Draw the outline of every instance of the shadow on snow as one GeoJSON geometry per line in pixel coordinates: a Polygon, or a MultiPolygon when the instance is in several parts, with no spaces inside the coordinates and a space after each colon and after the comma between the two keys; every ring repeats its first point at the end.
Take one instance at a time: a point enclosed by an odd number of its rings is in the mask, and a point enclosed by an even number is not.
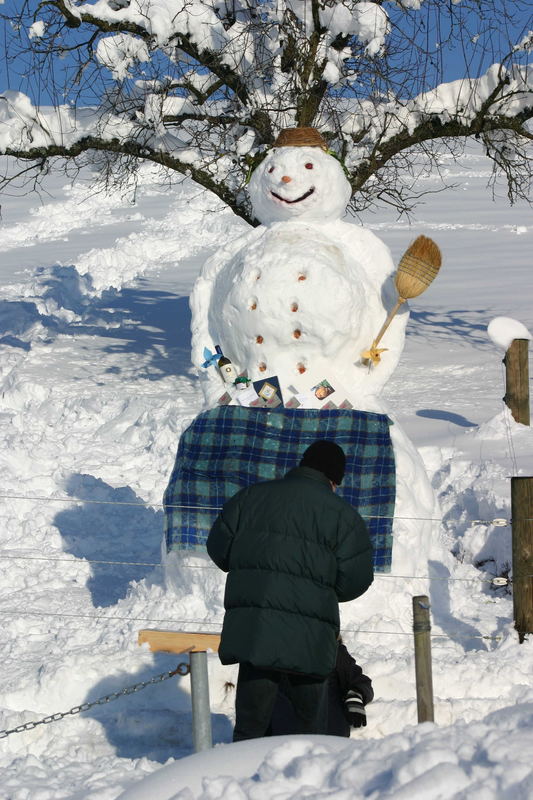
{"type": "MultiPolygon", "coordinates": [[[[117,757],[132,759],[145,758],[164,764],[169,758],[180,758],[193,753],[192,718],[190,690],[190,676],[174,676],[162,682],[149,685],[136,693],[126,695],[106,704],[98,705],[83,714],[97,720],[104,728],[108,742],[115,747],[117,757]]],[[[90,702],[139,683],[147,681],[160,674],[173,671],[179,663],[189,663],[188,655],[155,653],[153,663],[135,672],[125,672],[104,678],[88,692],[85,702],[90,702]]],[[[225,714],[211,713],[213,744],[232,742],[232,724],[225,714]]]]}
{"type": "Polygon", "coordinates": [[[65,550],[78,558],[93,561],[88,586],[95,607],[109,607],[126,596],[129,584],[147,577],[161,561],[161,546],[163,527],[163,512],[145,506],[140,498],[128,487],[113,488],[102,480],[86,474],[75,474],[68,481],[66,489],[68,495],[86,503],[61,511],[55,516],[54,521],[65,543],[65,550]]]}
{"type": "Polygon", "coordinates": [[[470,346],[476,349],[488,349],[494,347],[487,333],[487,325],[495,315],[495,311],[488,309],[449,309],[444,311],[436,310],[419,311],[411,309],[410,319],[406,332],[408,337],[430,337],[435,340],[446,341],[461,339],[470,346]]]}
{"type": "Polygon", "coordinates": [[[416,411],[416,416],[424,418],[441,420],[446,421],[461,427],[470,428],[477,428],[478,424],[470,421],[463,416],[456,413],[442,410],[432,409],[420,409],[416,411]]]}
{"type": "MultiPolygon", "coordinates": [[[[59,512],[53,520],[65,541],[65,552],[93,561],[88,585],[95,607],[110,607],[125,597],[130,583],[147,577],[158,568],[163,527],[162,512],[146,507],[129,487],[114,488],[92,475],[76,474],[71,477],[66,488],[68,495],[81,501],[80,506],[59,512]],[[121,561],[129,564],[105,563],[121,561]]],[[[103,726],[108,741],[116,750],[117,756],[130,759],[143,757],[162,763],[171,758],[179,758],[193,753],[190,676],[175,676],[109,702],[97,705],[83,714],[95,719],[103,726]]],[[[126,671],[103,678],[90,689],[84,701],[91,702],[173,670],[181,662],[188,663],[188,655],[153,654],[153,663],[134,672],[126,671]]],[[[229,742],[232,736],[232,724],[225,714],[211,714],[214,743],[229,742]]],[[[139,629],[147,625],[139,621],[139,629]]]]}
{"type": "Polygon", "coordinates": [[[449,583],[451,576],[449,569],[441,562],[430,560],[428,564],[431,576],[430,583],[430,592],[432,612],[434,620],[449,637],[452,641],[456,641],[463,648],[465,652],[489,649],[479,630],[471,624],[465,622],[453,613],[450,594],[449,583]]]}
{"type": "MultiPolygon", "coordinates": [[[[179,297],[170,292],[149,289],[147,280],[139,279],[136,286],[114,290],[106,290],[99,296],[94,294],[88,278],[79,274],[73,266],[56,266],[37,269],[38,294],[30,300],[0,300],[0,344],[29,351],[34,340],[52,342],[57,335],[74,336],[97,336],[109,340],[109,344],[103,346],[103,352],[111,354],[136,353],[148,359],[140,363],[138,377],[154,380],[171,375],[182,374],[190,370],[190,313],[188,297],[179,297]]],[[[112,372],[118,372],[120,368],[114,365],[112,372]]]]}

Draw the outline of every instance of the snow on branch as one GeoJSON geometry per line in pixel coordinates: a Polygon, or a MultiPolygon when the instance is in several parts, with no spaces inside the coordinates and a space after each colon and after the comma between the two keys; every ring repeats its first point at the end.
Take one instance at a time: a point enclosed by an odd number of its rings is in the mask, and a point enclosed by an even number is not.
{"type": "Polygon", "coordinates": [[[492,129],[507,128],[530,136],[523,123],[533,117],[533,70],[526,67],[514,67],[511,72],[499,65],[492,65],[484,76],[477,79],[462,79],[440,85],[433,90],[404,103],[397,101],[382,104],[354,102],[355,110],[347,109],[343,115],[342,130],[355,141],[347,162],[355,165],[375,151],[376,144],[382,147],[397,137],[412,138],[412,144],[423,139],[422,129],[429,121],[436,135],[441,127],[441,135],[446,136],[446,125],[450,136],[455,128],[465,136],[479,134],[492,129]]]}
{"type": "Polygon", "coordinates": [[[118,115],[96,113],[94,108],[75,109],[68,105],[36,108],[27,96],[19,92],[6,91],[0,97],[0,152],[6,153],[15,152],[19,154],[51,148],[62,148],[67,150],[88,136],[111,140],[126,140],[132,136],[135,126],[118,115]]]}

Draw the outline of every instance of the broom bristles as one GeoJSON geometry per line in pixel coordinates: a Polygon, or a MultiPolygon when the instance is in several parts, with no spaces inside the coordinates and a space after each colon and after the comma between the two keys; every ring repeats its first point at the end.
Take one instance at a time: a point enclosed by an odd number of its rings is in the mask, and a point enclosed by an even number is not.
{"type": "Polygon", "coordinates": [[[402,257],[399,264],[395,280],[397,290],[400,297],[404,299],[411,299],[422,293],[436,277],[441,265],[441,253],[439,248],[433,240],[425,236],[421,235],[411,244],[402,257]]]}
{"type": "Polygon", "coordinates": [[[441,251],[435,242],[429,238],[421,235],[413,241],[400,260],[395,279],[395,285],[399,295],[396,305],[389,313],[378,334],[369,349],[361,353],[363,363],[378,364],[385,349],[378,349],[377,346],[400,307],[406,300],[418,296],[427,288],[436,276],[441,266],[441,251]]]}

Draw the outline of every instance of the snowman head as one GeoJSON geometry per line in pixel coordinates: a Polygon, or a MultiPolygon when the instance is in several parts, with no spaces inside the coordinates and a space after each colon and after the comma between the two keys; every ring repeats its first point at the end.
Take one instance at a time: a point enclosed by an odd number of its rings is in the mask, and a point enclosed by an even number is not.
{"type": "Polygon", "coordinates": [[[304,146],[287,144],[278,147],[279,138],[273,148],[253,173],[249,185],[249,192],[255,216],[262,224],[266,225],[295,218],[323,222],[339,219],[344,213],[351,196],[351,187],[338,160],[326,152],[325,145],[304,146]]]}

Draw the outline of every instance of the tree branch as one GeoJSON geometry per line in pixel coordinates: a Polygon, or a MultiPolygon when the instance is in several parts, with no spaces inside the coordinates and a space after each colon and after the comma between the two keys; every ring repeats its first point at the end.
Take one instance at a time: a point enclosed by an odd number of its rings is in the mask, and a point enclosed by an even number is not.
{"type": "Polygon", "coordinates": [[[147,159],[192,178],[224,200],[236,213],[250,221],[243,190],[245,167],[274,142],[280,127],[316,126],[348,165],[356,202],[372,202],[375,197],[408,210],[407,191],[399,173],[414,175],[413,156],[417,148],[437,164],[433,142],[463,142],[472,135],[482,141],[492,162],[506,175],[510,191],[524,197],[533,175],[533,158],[530,154],[533,80],[527,67],[529,27],[517,34],[515,22],[531,0],[465,0],[461,4],[430,0],[421,3],[379,0],[363,5],[357,0],[280,3],[250,0],[234,3],[211,0],[176,0],[172,19],[162,15],[171,7],[145,0],[89,4],[75,0],[20,0],[17,15],[2,15],[16,47],[6,57],[12,81],[20,65],[20,84],[29,86],[29,99],[16,90],[6,93],[0,108],[3,147],[12,155],[39,163],[55,155],[74,159],[87,150],[109,151],[108,177],[120,181],[137,160],[147,159]],[[467,76],[473,63],[487,56],[509,68],[492,66],[483,77],[439,86],[446,46],[463,47],[467,76]],[[51,107],[33,108],[37,73],[53,98],[51,107]],[[508,31],[509,39],[503,55],[499,37],[508,31]],[[432,45],[428,20],[440,40],[432,45]],[[26,39],[26,31],[37,22],[42,24],[26,39]]]}
{"type": "Polygon", "coordinates": [[[145,145],[131,141],[122,142],[117,139],[105,140],[90,136],[86,136],[70,146],[51,145],[47,147],[32,148],[26,151],[18,151],[10,148],[5,151],[5,155],[20,159],[38,162],[41,166],[51,158],[58,157],[73,159],[91,150],[101,151],[123,155],[142,160],[147,160],[189,177],[194,181],[217,196],[237,214],[251,224],[255,224],[251,215],[246,208],[237,203],[234,193],[224,183],[216,181],[206,170],[181,161],[168,153],[157,151],[145,145]]]}

